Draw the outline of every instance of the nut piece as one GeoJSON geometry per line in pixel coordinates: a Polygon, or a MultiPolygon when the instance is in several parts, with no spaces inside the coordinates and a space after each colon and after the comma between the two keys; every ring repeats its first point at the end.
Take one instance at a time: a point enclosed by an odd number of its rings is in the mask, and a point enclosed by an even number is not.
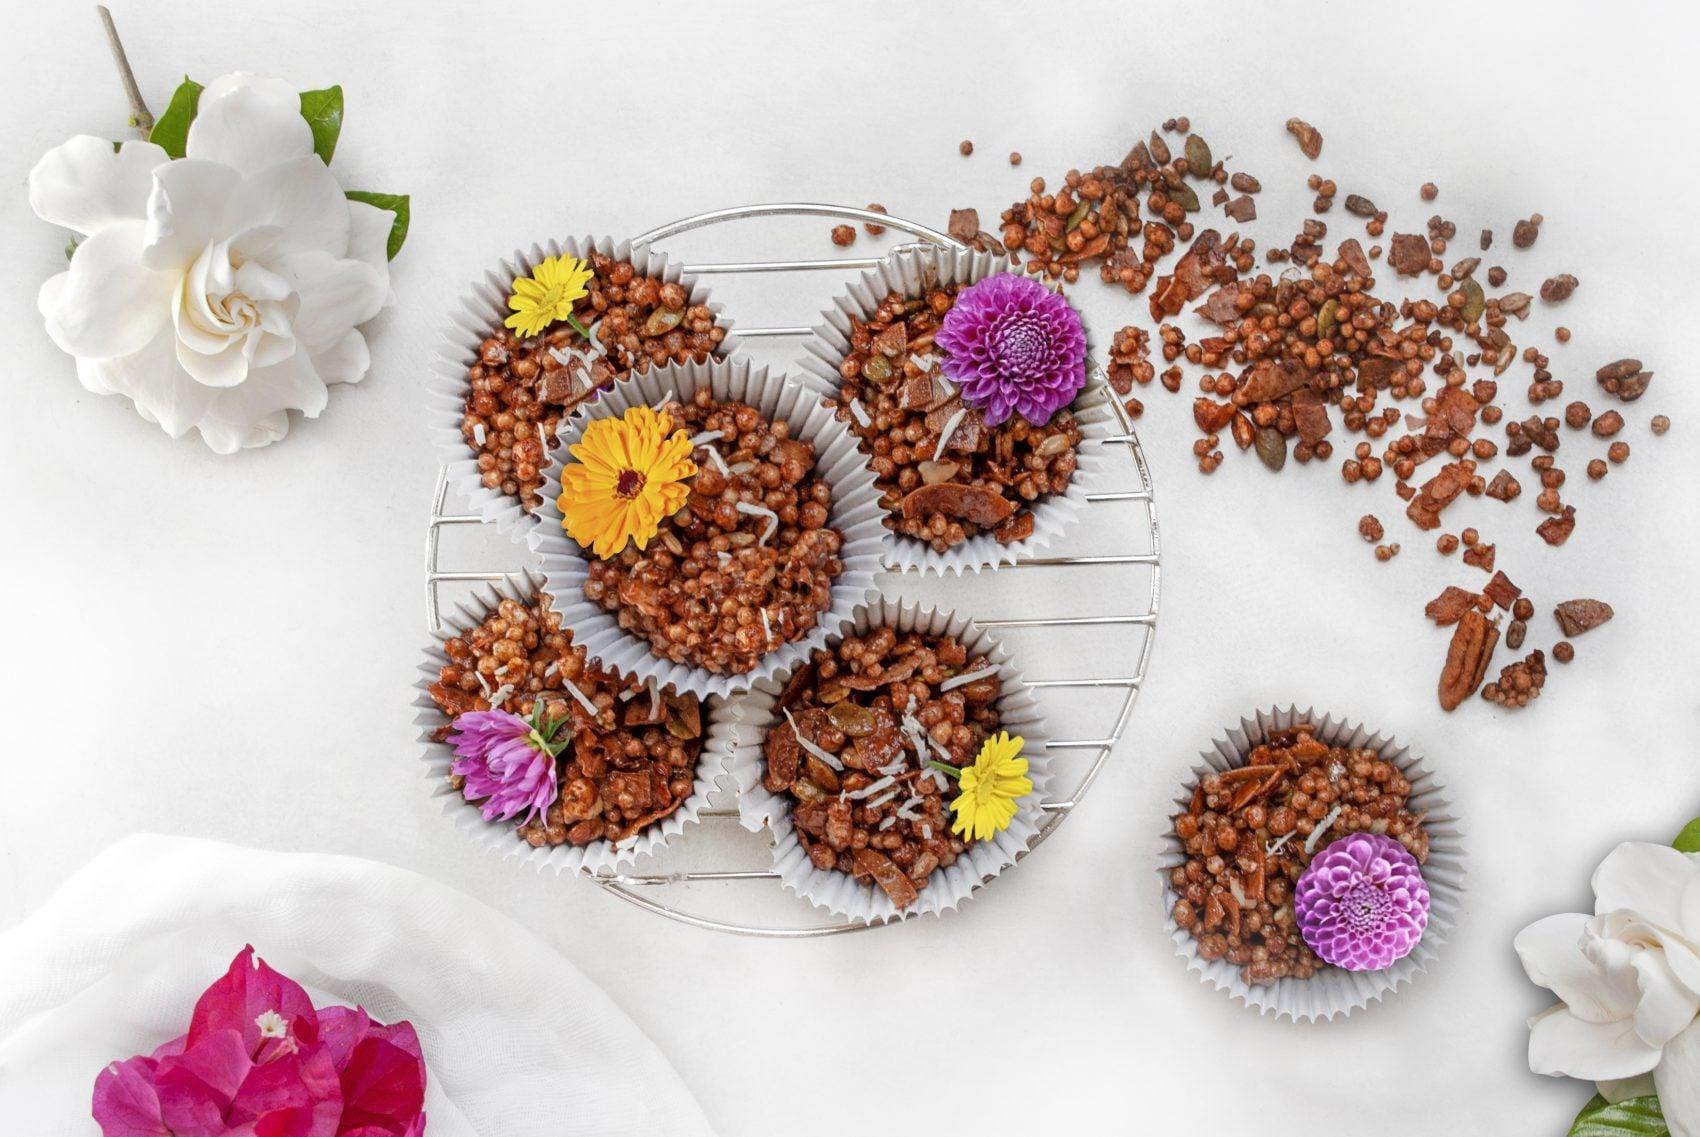
{"type": "Polygon", "coordinates": [[[1380,541],[1384,535],[1384,528],[1381,522],[1373,515],[1365,514],[1358,523],[1358,534],[1367,542],[1372,544],[1380,541]]]}
{"type": "Polygon", "coordinates": [[[1555,607],[1554,616],[1566,637],[1574,638],[1612,619],[1615,613],[1610,605],[1601,601],[1586,598],[1565,601],[1555,607]]]}
{"type": "Polygon", "coordinates": [[[1295,117],[1287,120],[1286,129],[1297,141],[1303,153],[1313,161],[1319,157],[1323,141],[1321,133],[1312,125],[1295,117]]]}
{"type": "Polygon", "coordinates": [[[1570,274],[1558,274],[1544,281],[1540,288],[1540,296],[1546,303],[1559,303],[1567,299],[1573,294],[1579,283],[1577,278],[1570,274]]]}
{"type": "Polygon", "coordinates": [[[1442,709],[1451,712],[1480,687],[1500,635],[1497,621],[1490,621],[1478,608],[1472,607],[1461,616],[1455,628],[1438,686],[1438,698],[1442,709]]]}
{"type": "Polygon", "coordinates": [[[1625,402],[1634,401],[1644,393],[1653,377],[1653,372],[1643,370],[1640,360],[1627,358],[1606,364],[1596,372],[1596,380],[1603,389],[1625,402]]]}

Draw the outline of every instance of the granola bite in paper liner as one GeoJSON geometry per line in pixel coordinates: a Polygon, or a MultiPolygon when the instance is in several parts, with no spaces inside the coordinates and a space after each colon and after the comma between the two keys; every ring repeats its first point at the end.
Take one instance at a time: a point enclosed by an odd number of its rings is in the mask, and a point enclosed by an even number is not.
{"type": "Polygon", "coordinates": [[[1460,827],[1441,784],[1422,759],[1394,740],[1332,715],[1290,708],[1262,710],[1225,731],[1206,751],[1175,798],[1175,810],[1158,865],[1164,884],[1165,925],[1190,972],[1262,1013],[1306,1021],[1334,1018],[1387,997],[1429,967],[1459,918],[1465,874],[1460,827]],[[1408,954],[1377,970],[1349,970],[1322,962],[1301,937],[1296,884],[1312,860],[1341,841],[1379,841],[1409,865],[1414,856],[1426,889],[1426,926],[1408,954]]]}
{"type": "Polygon", "coordinates": [[[426,389],[431,438],[457,494],[504,534],[519,540],[534,523],[543,470],[556,445],[556,429],[574,410],[629,373],[665,362],[728,355],[734,348],[729,322],[709,299],[707,287],[662,254],[605,236],[554,240],[512,252],[465,291],[436,351],[426,389]],[[592,271],[579,322],[592,336],[588,342],[569,321],[555,322],[531,337],[505,327],[516,280],[531,276],[548,258],[571,258],[592,271]]]}
{"type": "MultiPolygon", "coordinates": [[[[944,317],[968,288],[995,279],[1037,288],[1006,259],[989,253],[935,247],[899,250],[863,276],[823,314],[800,364],[800,380],[822,395],[875,463],[889,526],[893,527],[892,568],[954,575],[991,569],[1037,556],[1072,525],[1106,463],[1102,448],[1112,433],[1113,413],[1105,385],[1090,361],[1090,334],[1081,320],[1068,350],[1080,352],[1086,382],[1069,404],[1038,427],[1003,406],[968,406],[962,389],[947,376],[938,338],[944,317]]],[[[1059,305],[1039,286],[1040,299],[1059,305]]]]}
{"type": "MultiPolygon", "coordinates": [[[[415,703],[428,779],[449,818],[485,848],[555,870],[591,874],[615,871],[666,845],[695,822],[708,801],[731,722],[725,701],[664,692],[587,664],[549,609],[540,577],[527,571],[486,587],[447,618],[421,663],[415,703]],[[458,772],[456,739],[473,730],[471,717],[495,710],[540,728],[558,748],[538,812],[505,818],[493,815],[489,799],[475,800],[462,766],[458,772]]],[[[532,773],[548,760],[537,754],[532,773]]]]}
{"type": "Polygon", "coordinates": [[[788,890],[851,921],[881,923],[955,908],[1027,852],[1043,824],[1042,805],[1051,774],[1040,708],[1003,646],[963,616],[884,598],[859,612],[851,630],[783,683],[768,680],[735,702],[724,769],[737,790],[740,821],[750,831],[766,830],[773,836],[773,866],[788,890]],[[1008,735],[1007,751],[1024,755],[1030,790],[1015,801],[1007,827],[953,849],[947,804],[965,783],[929,771],[920,754],[975,761],[969,750],[942,748],[920,720],[935,721],[945,705],[961,706],[970,750],[985,730],[991,744],[1008,735]],[[869,682],[856,682],[869,672],[838,672],[844,687],[857,683],[850,696],[825,708],[804,704],[826,661],[848,656],[889,661],[869,682]],[[913,632],[942,665],[948,650],[950,663],[931,675],[903,642],[913,632]],[[926,698],[891,706],[892,683],[911,684],[919,676],[926,698]],[[823,813],[826,828],[813,836],[800,823],[798,809],[823,813]],[[796,770],[770,768],[769,752],[796,770]],[[849,872],[836,862],[835,847],[848,858],[849,872]],[[833,755],[820,742],[843,743],[833,755]],[[769,734],[782,731],[777,749],[769,734]]]}

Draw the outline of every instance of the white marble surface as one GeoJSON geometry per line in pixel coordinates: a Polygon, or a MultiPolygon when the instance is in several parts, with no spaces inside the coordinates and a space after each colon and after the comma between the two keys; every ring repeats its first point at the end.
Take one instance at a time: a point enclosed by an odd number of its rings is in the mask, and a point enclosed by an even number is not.
{"type": "MultiPolygon", "coordinates": [[[[1696,636],[1693,347],[1696,321],[1693,15],[1663,4],[978,4],[613,4],[115,4],[117,18],[156,110],[179,75],[271,69],[307,87],[344,83],[350,108],[335,166],[347,184],[412,192],[414,228],[394,273],[401,304],[373,325],[374,373],[278,446],[228,459],[165,437],[118,402],[88,396],[39,326],[34,292],[60,264],[63,236],[29,214],[23,182],[36,157],[73,132],[121,133],[125,108],[89,5],[6,2],[0,72],[0,331],[9,347],[0,451],[7,506],[0,578],[11,604],[0,661],[0,928],[22,919],[92,853],[124,834],[150,830],[379,858],[424,871],[485,898],[558,944],[659,1042],[725,1134],[844,1133],[968,1122],[1015,1132],[1162,1131],[1185,1120],[1285,1134],[1364,1124],[1388,1135],[1561,1132],[1588,1089],[1527,1073],[1523,1018],[1543,1004],[1510,952],[1511,935],[1532,918],[1587,901],[1587,873],[1618,839],[1665,839],[1700,809],[1694,766],[1696,636]],[[1143,427],[1165,519],[1163,618],[1151,677],[1122,746],[1076,819],[966,911],[936,922],[803,944],[733,938],[666,923],[597,892],[471,851],[420,789],[407,690],[422,638],[420,528],[435,471],[416,394],[434,330],[467,275],[517,243],[560,231],[632,232],[689,212],[755,200],[878,201],[924,221],[971,203],[989,220],[1035,176],[1116,158],[1152,123],[1179,113],[1266,183],[1265,217],[1299,217],[1306,166],[1281,127],[1295,113],[1326,132],[1322,172],[1421,231],[1420,182],[1436,180],[1464,256],[1483,223],[1499,231],[1498,260],[1517,216],[1546,214],[1539,245],[1513,260],[1524,287],[1566,270],[1584,282],[1562,314],[1577,338],[1554,352],[1556,373],[1599,408],[1590,373],[1604,360],[1637,353],[1659,373],[1651,394],[1628,411],[1633,459],[1596,486],[1580,475],[1588,442],[1565,439],[1578,531],[1562,552],[1538,545],[1532,502],[1463,501],[1448,521],[1480,524],[1508,572],[1540,601],[1597,594],[1619,610],[1521,716],[1476,703],[1445,717],[1432,696],[1445,636],[1422,626],[1420,605],[1446,583],[1476,579],[1405,526],[1390,486],[1345,488],[1333,468],[1291,468],[1278,480],[1236,455],[1210,480],[1192,469],[1189,399],[1151,391],[1143,427]],[[1386,726],[1444,770],[1468,822],[1474,875],[1466,922],[1436,968],[1393,1001],[1328,1026],[1262,1021],[1186,976],[1162,933],[1151,859],[1174,784],[1218,723],[1262,702],[1313,701],[1386,726]],[[1381,566],[1354,533],[1357,516],[1375,510],[1405,551],[1381,566]],[[1654,411],[1675,419],[1662,441],[1646,432],[1654,411]]],[[[1079,291],[1104,339],[1134,303],[1093,285],[1079,291]]]]}

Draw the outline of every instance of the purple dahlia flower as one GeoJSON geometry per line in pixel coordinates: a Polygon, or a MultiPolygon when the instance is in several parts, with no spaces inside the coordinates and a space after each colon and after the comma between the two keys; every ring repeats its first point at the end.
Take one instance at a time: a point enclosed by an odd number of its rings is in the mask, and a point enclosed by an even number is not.
{"type": "Polygon", "coordinates": [[[934,341],[946,354],[942,364],[945,375],[959,386],[964,402],[981,410],[988,426],[1000,425],[1015,411],[1033,425],[1042,425],[1073,400],[1085,384],[1086,339],[1080,316],[1062,296],[1027,276],[1001,272],[961,290],[945,316],[934,341]]]}
{"type": "Polygon", "coordinates": [[[530,821],[554,802],[557,794],[556,755],[564,744],[551,741],[554,730],[541,730],[530,721],[504,710],[466,712],[456,717],[447,739],[456,756],[450,771],[465,778],[461,791],[468,802],[483,800],[482,815],[486,820],[509,820],[529,809],[523,823],[530,821]]]}
{"type": "Polygon", "coordinates": [[[1294,907],[1303,939],[1324,962],[1355,972],[1383,969],[1410,953],[1422,937],[1427,924],[1430,896],[1416,859],[1398,842],[1378,833],[1356,833],[1333,842],[1315,856],[1295,886],[1294,907]]]}

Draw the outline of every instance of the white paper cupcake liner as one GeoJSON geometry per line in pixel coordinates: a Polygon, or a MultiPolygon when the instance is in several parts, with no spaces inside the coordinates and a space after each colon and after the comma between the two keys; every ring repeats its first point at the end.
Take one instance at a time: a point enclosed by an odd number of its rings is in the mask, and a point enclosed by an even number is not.
{"type": "Polygon", "coordinates": [[[564,845],[533,847],[518,835],[516,821],[485,821],[477,805],[467,801],[449,782],[453,753],[449,744],[433,740],[433,732],[449,721],[428,693],[448,658],[441,644],[478,626],[505,598],[527,603],[542,589],[542,577],[528,570],[484,587],[467,603],[457,604],[454,613],[447,617],[420,666],[415,704],[427,777],[455,825],[486,848],[508,857],[521,857],[539,869],[591,874],[614,871],[660,849],[695,823],[713,791],[731,728],[730,709],[725,700],[715,699],[703,702],[704,736],[691,793],[674,813],[618,844],[603,839],[585,846],[564,845]]]}
{"type": "Polygon", "coordinates": [[[1459,918],[1465,879],[1461,829],[1439,780],[1409,748],[1353,722],[1291,707],[1258,711],[1254,719],[1243,719],[1202,753],[1203,762],[1193,767],[1192,777],[1175,799],[1175,815],[1189,809],[1193,788],[1203,776],[1241,765],[1248,754],[1274,732],[1302,723],[1312,724],[1318,741],[1343,747],[1371,749],[1395,765],[1413,786],[1407,808],[1414,813],[1427,813],[1424,825],[1430,840],[1429,857],[1420,869],[1430,894],[1429,919],[1423,937],[1411,953],[1386,969],[1358,972],[1327,966],[1309,979],[1284,978],[1267,985],[1249,985],[1241,978],[1240,967],[1224,960],[1206,961],[1199,956],[1196,941],[1169,916],[1179,896],[1169,884],[1170,870],[1187,862],[1184,846],[1171,827],[1165,836],[1158,868],[1163,877],[1165,925],[1190,972],[1262,1013],[1306,1022],[1343,1016],[1389,995],[1429,967],[1459,918]]]}
{"type": "Polygon", "coordinates": [[[761,742],[777,718],[775,710],[781,684],[769,681],[732,703],[729,742],[724,758],[725,771],[736,788],[740,823],[752,832],[767,828],[773,837],[773,865],[784,887],[814,904],[856,922],[881,923],[954,909],[1026,852],[1044,820],[1039,804],[1044,800],[1051,773],[1041,709],[1005,649],[996,639],[963,616],[885,597],[859,612],[848,634],[861,636],[882,625],[899,631],[952,636],[966,646],[971,656],[984,653],[997,667],[1001,684],[999,729],[1022,737],[1034,790],[1022,800],[1010,825],[989,841],[973,842],[954,864],[935,870],[913,904],[900,911],[876,884],[859,882],[847,873],[816,868],[801,845],[791,821],[791,798],[767,791],[762,782],[765,761],[761,742]]]}
{"type": "Polygon", "coordinates": [[[785,674],[852,621],[857,605],[876,594],[891,540],[873,476],[855,440],[809,390],[744,359],[714,360],[650,368],[619,384],[563,422],[558,445],[546,473],[537,525],[527,537],[532,549],[541,555],[546,587],[575,641],[603,666],[702,697],[731,695],[751,688],[757,681],[785,674]],[[583,549],[565,533],[557,504],[563,461],[593,418],[616,418],[635,405],[656,405],[673,396],[683,401],[705,386],[718,401],[740,401],[753,406],[771,421],[788,421],[792,437],[814,445],[816,470],[833,490],[828,522],[843,538],[838,556],[843,567],[831,587],[831,604],[804,637],[773,649],[753,670],[740,674],[718,674],[656,656],[648,641],[622,629],[615,614],[584,598],[583,589],[590,563],[583,549]]]}
{"type": "MultiPolygon", "coordinates": [[[[1104,381],[1091,359],[1091,334],[1082,317],[1087,336],[1087,383],[1071,406],[1082,434],[1077,467],[1064,494],[1047,496],[1028,506],[1034,520],[1034,532],[1023,541],[1004,544],[987,532],[975,536],[941,554],[925,542],[894,533],[890,563],[896,571],[962,575],[1030,559],[1046,549],[1072,525],[1086,504],[1090,485],[1101,476],[1107,462],[1101,448],[1113,432],[1113,414],[1104,381]]],[[[836,397],[841,385],[839,366],[849,353],[852,319],[867,320],[889,293],[920,297],[930,282],[972,284],[997,273],[1021,271],[1006,259],[989,253],[931,247],[897,251],[865,274],[825,312],[806,346],[808,355],[799,361],[800,380],[824,395],[836,397]]]]}
{"type": "Polygon", "coordinates": [[[605,236],[555,240],[514,251],[466,290],[435,352],[426,388],[430,438],[448,472],[449,484],[479,515],[505,535],[519,541],[535,523],[534,516],[525,512],[517,499],[483,486],[475,452],[469,448],[461,429],[468,386],[468,368],[477,360],[483,340],[500,327],[508,313],[507,300],[514,277],[527,275],[545,258],[564,255],[586,260],[592,252],[631,262],[640,274],[685,286],[689,305],[706,304],[714,314],[717,325],[729,331],[717,354],[724,357],[734,349],[730,321],[724,317],[718,304],[710,302],[707,287],[662,254],[605,236]]]}

